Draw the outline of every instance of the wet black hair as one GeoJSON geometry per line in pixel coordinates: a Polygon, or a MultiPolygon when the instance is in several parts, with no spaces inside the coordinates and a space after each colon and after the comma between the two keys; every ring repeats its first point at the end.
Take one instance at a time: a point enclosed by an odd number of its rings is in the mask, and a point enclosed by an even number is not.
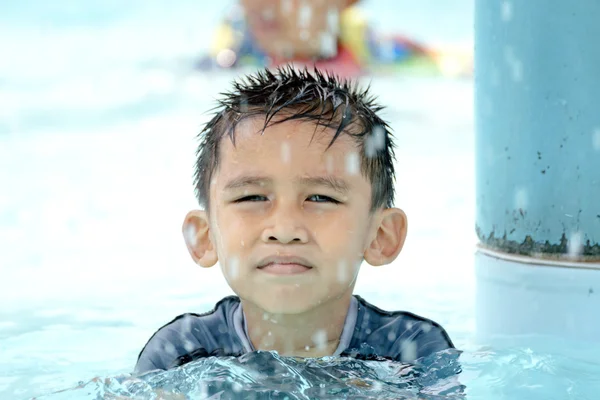
{"type": "Polygon", "coordinates": [[[319,71],[297,70],[288,65],[272,71],[264,69],[233,82],[233,90],[221,94],[214,117],[204,126],[199,135],[200,143],[196,153],[195,175],[194,180],[196,197],[201,207],[209,211],[209,192],[211,179],[219,164],[220,140],[227,134],[235,147],[235,129],[238,123],[247,118],[265,116],[261,135],[268,126],[289,121],[309,121],[315,124],[315,130],[319,125],[334,130],[328,149],[341,134],[347,134],[356,140],[360,157],[362,174],[372,183],[371,212],[383,207],[394,207],[394,145],[389,125],[377,115],[384,108],[377,104],[368,87],[363,90],[350,80],[340,78],[335,75],[319,71]]]}

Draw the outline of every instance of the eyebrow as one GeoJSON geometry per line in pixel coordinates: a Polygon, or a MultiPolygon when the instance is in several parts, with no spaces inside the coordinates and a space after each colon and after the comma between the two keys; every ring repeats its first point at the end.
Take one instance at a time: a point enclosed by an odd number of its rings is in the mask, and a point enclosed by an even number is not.
{"type": "MultiPolygon", "coordinates": [[[[326,187],[333,190],[342,195],[347,195],[350,191],[350,185],[345,180],[329,175],[324,176],[307,176],[294,179],[294,182],[306,186],[317,186],[326,187]]],[[[267,177],[255,176],[241,176],[231,180],[225,185],[224,190],[231,190],[238,189],[250,186],[265,186],[273,184],[273,179],[267,177]]]]}
{"type": "Polygon", "coordinates": [[[343,195],[347,195],[350,190],[350,186],[345,180],[329,175],[324,176],[315,176],[303,177],[295,179],[296,182],[306,186],[317,186],[326,187],[331,189],[343,195]]]}

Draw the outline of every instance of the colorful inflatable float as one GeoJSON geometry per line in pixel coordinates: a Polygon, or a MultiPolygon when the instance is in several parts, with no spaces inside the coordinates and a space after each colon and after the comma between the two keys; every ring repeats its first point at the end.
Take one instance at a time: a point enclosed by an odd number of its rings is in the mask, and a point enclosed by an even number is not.
{"type": "MultiPolygon", "coordinates": [[[[337,50],[332,58],[314,60],[292,59],[293,64],[331,70],[342,76],[356,76],[368,74],[382,75],[399,73],[434,76],[457,77],[472,77],[473,56],[471,48],[430,48],[402,35],[385,35],[374,32],[370,27],[363,13],[356,7],[349,7],[339,15],[340,27],[337,50]]],[[[217,28],[209,54],[201,58],[197,64],[197,68],[202,71],[219,70],[243,67],[275,67],[291,60],[280,60],[269,57],[258,48],[248,29],[242,13],[233,11],[217,28]]]]}

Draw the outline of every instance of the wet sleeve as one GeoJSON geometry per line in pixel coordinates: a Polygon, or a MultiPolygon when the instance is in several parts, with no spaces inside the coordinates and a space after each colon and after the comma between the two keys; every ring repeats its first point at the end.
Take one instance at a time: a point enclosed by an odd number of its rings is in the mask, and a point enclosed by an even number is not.
{"type": "Polygon", "coordinates": [[[165,345],[159,337],[153,336],[148,342],[140,353],[133,372],[138,375],[155,370],[166,370],[167,366],[164,359],[164,355],[161,350],[164,349],[165,345]]]}
{"type": "Polygon", "coordinates": [[[440,326],[436,324],[424,324],[424,328],[422,328],[420,333],[417,338],[417,358],[426,357],[437,352],[448,349],[455,348],[447,332],[440,326]]]}

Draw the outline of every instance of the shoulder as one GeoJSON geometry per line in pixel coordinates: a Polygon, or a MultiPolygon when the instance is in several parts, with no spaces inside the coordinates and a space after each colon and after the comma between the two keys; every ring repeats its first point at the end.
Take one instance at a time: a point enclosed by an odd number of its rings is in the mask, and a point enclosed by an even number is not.
{"type": "Polygon", "coordinates": [[[237,340],[233,325],[233,314],[239,305],[239,298],[232,295],[219,301],[211,311],[201,314],[190,313],[182,314],[160,328],[152,335],[140,353],[134,370],[138,374],[157,369],[166,370],[179,358],[195,351],[200,348],[204,349],[209,353],[219,348],[231,352],[237,350],[237,340]]]}
{"type": "Polygon", "coordinates": [[[351,345],[362,353],[366,352],[371,354],[393,359],[397,361],[410,362],[445,349],[454,348],[452,341],[443,327],[433,320],[405,311],[385,311],[369,303],[360,297],[356,296],[359,305],[357,320],[351,345]]]}

